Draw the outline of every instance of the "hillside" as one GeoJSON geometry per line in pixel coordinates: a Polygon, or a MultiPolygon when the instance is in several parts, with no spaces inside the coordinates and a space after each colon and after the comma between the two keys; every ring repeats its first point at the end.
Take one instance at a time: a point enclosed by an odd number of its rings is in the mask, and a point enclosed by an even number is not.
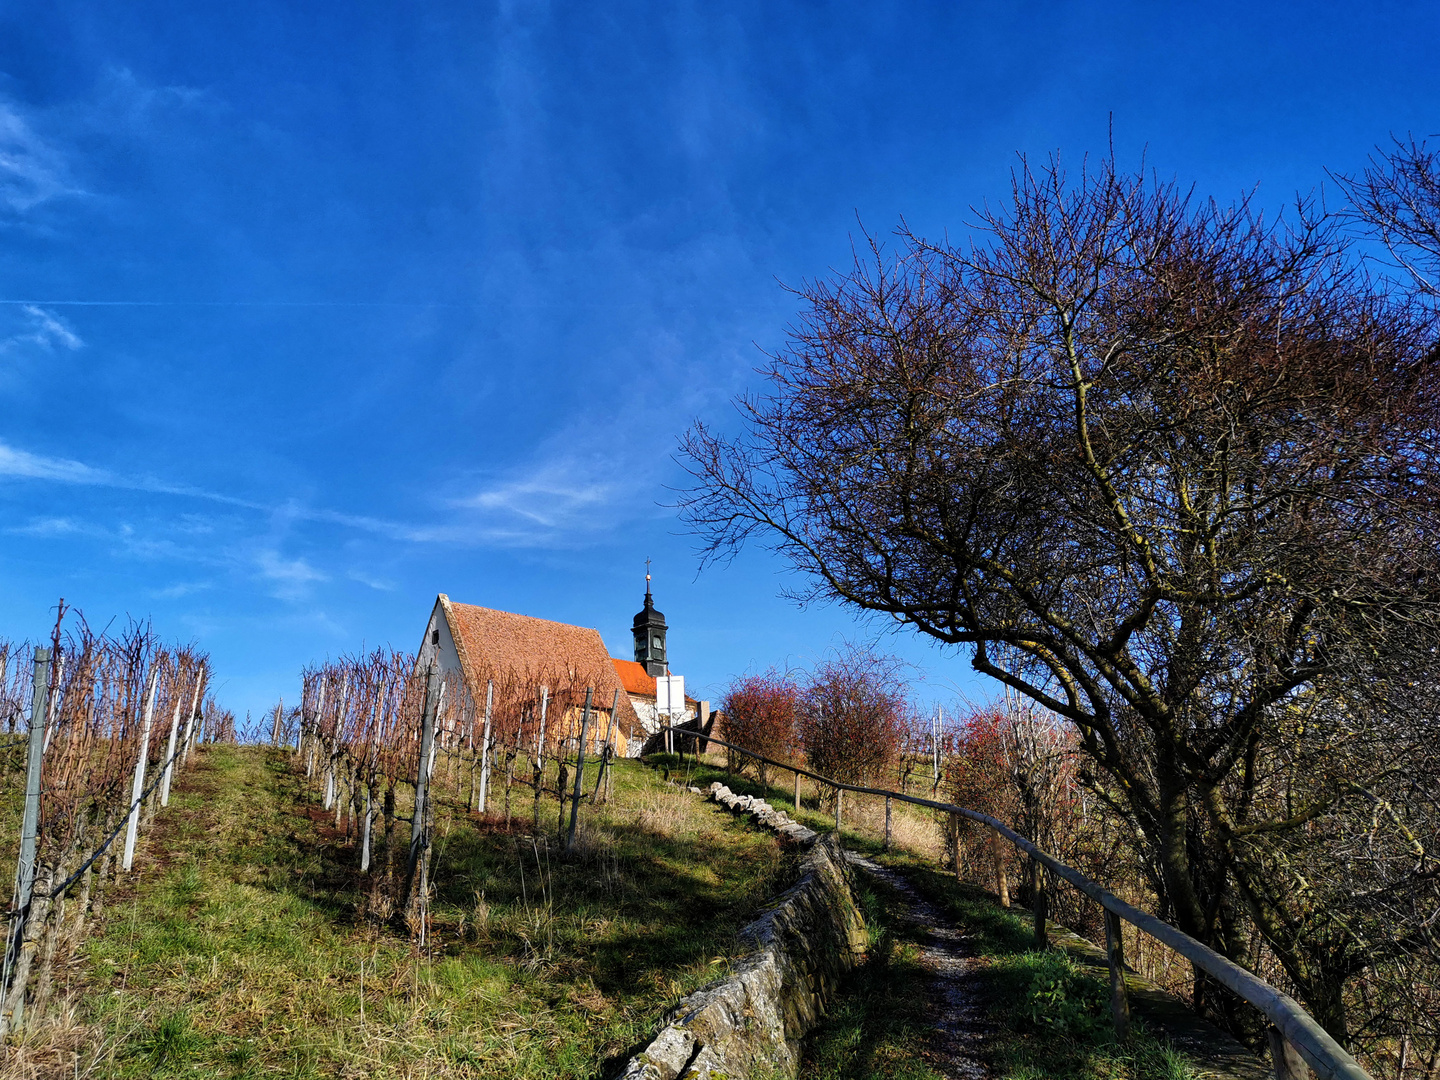
{"type": "Polygon", "coordinates": [[[791,869],[776,842],[705,807],[638,763],[620,762],[611,804],[585,810],[576,859],[569,861],[498,819],[483,831],[462,820],[464,809],[442,802],[437,813],[432,919],[425,948],[371,910],[360,892],[355,853],[297,778],[287,751],[220,745],[208,747],[148,836],[133,878],[108,891],[105,907],[62,978],[75,1003],[64,1023],[38,1027],[8,1062],[8,1072],[129,1077],[158,1076],[574,1077],[592,1075],[643,1038],[669,1004],[724,969],[739,926],[786,884],[791,869]]]}

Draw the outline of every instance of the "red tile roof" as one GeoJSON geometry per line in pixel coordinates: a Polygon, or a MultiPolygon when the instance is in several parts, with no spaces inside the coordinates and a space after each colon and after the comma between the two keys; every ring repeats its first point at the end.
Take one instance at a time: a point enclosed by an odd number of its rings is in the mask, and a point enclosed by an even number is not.
{"type": "MultiPolygon", "coordinates": [[[[617,719],[622,730],[634,729],[638,721],[606,649],[597,630],[471,605],[451,602],[444,593],[438,597],[472,692],[483,697],[484,679],[508,673],[541,681],[547,678],[567,679],[580,686],[594,685],[596,706],[608,710],[615,689],[622,689],[617,719]]],[[[653,678],[650,693],[654,694],[653,678]]]]}
{"type": "Polygon", "coordinates": [[[657,686],[655,677],[648,674],[643,664],[634,661],[611,658],[612,663],[626,692],[629,694],[653,698],[657,697],[657,686]]]}

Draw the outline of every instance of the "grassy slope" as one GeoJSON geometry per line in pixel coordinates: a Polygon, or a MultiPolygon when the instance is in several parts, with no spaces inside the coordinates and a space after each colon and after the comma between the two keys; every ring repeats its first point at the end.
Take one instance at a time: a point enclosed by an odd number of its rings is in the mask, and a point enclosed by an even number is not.
{"type": "MultiPolygon", "coordinates": [[[[739,927],[794,874],[773,840],[732,821],[634,763],[621,763],[612,807],[583,810],[582,856],[571,861],[491,824],[483,828],[443,805],[436,839],[436,896],[430,949],[421,953],[400,933],[359,916],[354,850],[330,840],[283,754],[259,749],[210,748],[159,818],[135,886],[112,890],[78,972],[79,1014],[101,1051],[94,1075],[591,1077],[649,1035],[666,1006],[725,969],[739,927]]],[[[557,807],[550,801],[543,820],[552,825],[557,807]]]]}

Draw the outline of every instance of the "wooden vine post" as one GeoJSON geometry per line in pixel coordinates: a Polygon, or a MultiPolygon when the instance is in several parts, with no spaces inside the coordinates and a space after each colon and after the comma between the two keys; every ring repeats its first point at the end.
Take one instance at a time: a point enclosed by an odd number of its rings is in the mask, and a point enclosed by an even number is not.
{"type": "Polygon", "coordinates": [[[49,649],[37,647],[34,654],[31,719],[28,738],[25,798],[22,820],[21,846],[17,865],[16,888],[0,983],[0,1000],[6,1011],[0,1014],[0,1039],[23,1026],[24,990],[36,948],[33,935],[27,934],[27,924],[33,896],[37,858],[42,767],[50,682],[51,654],[49,649]]]}
{"type": "Polygon", "coordinates": [[[541,686],[540,712],[533,771],[534,799],[534,829],[538,832],[540,825],[541,800],[544,788],[543,763],[544,745],[548,699],[548,687],[541,686]]]}
{"type": "Polygon", "coordinates": [[[490,767],[490,752],[492,721],[493,693],[494,687],[493,678],[487,681],[487,687],[481,746],[481,758],[480,777],[476,808],[479,813],[485,813],[487,808],[490,767]]]}
{"type": "MultiPolygon", "coordinates": [[[[597,801],[603,788],[607,783],[611,771],[612,739],[615,727],[618,707],[619,687],[613,691],[612,702],[609,720],[607,724],[604,746],[601,752],[598,776],[595,788],[592,794],[592,803],[597,801]]],[[[605,798],[608,801],[609,793],[607,787],[605,798]]]]}
{"type": "Polygon", "coordinates": [[[587,687],[582,720],[581,734],[577,751],[577,759],[574,789],[572,800],[570,821],[566,841],[566,849],[567,853],[573,850],[578,820],[578,809],[583,789],[583,772],[586,742],[591,714],[593,687],[587,687]]]}
{"type": "Polygon", "coordinates": [[[429,774],[435,735],[435,720],[438,703],[438,670],[432,661],[428,672],[425,698],[421,721],[421,739],[416,768],[415,798],[412,816],[412,827],[409,851],[406,888],[408,905],[412,912],[422,903],[425,889],[423,857],[427,839],[425,832],[429,774]]]}

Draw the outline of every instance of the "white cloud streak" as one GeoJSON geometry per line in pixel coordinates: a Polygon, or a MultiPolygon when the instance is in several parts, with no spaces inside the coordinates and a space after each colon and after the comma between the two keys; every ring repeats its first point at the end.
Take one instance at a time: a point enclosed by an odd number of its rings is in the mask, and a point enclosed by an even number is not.
{"type": "Polygon", "coordinates": [[[66,164],[61,154],[38,135],[29,123],[14,106],[0,102],[0,207],[15,215],[25,214],[41,204],[62,195],[79,193],[69,179],[66,164]]]}
{"type": "Polygon", "coordinates": [[[123,486],[112,474],[69,459],[47,457],[20,450],[0,442],[0,476],[52,481],[73,484],[123,486]]]}
{"type": "Polygon", "coordinates": [[[19,306],[19,312],[25,323],[0,340],[0,354],[11,353],[28,346],[32,346],[53,353],[57,348],[73,351],[83,348],[85,343],[65,320],[55,313],[35,304],[25,304],[19,306]]]}

